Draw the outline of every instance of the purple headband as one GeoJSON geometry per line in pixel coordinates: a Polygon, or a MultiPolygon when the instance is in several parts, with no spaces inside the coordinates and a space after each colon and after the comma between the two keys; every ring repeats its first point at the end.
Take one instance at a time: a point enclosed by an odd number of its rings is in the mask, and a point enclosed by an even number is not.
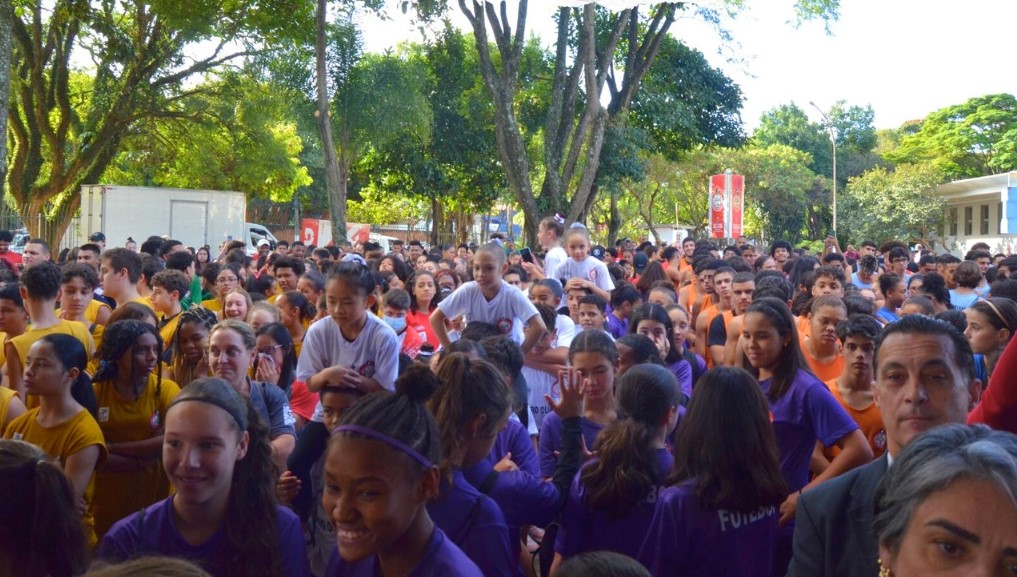
{"type": "Polygon", "coordinates": [[[334,430],[333,435],[344,432],[357,433],[383,442],[403,452],[418,462],[425,468],[429,468],[433,466],[429,460],[411,447],[394,438],[372,429],[357,425],[341,425],[334,430]]]}

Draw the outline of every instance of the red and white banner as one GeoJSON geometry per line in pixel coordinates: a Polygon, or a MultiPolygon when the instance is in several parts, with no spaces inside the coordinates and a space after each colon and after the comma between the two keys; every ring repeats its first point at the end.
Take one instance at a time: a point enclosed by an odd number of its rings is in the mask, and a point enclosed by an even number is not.
{"type": "Polygon", "coordinates": [[[709,200],[710,210],[710,228],[711,236],[715,238],[724,238],[725,234],[725,222],[726,218],[725,203],[725,174],[711,175],[710,184],[709,200]]]}
{"type": "Polygon", "coordinates": [[[744,202],[744,179],[743,175],[737,174],[731,174],[730,227],[729,238],[737,238],[743,235],[742,226],[742,222],[744,202]]]}

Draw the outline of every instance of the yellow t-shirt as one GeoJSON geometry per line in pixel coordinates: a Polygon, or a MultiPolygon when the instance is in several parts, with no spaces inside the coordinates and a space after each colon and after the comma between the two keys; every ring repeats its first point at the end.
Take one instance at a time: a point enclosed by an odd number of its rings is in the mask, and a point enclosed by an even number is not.
{"type": "Polygon", "coordinates": [[[151,300],[150,296],[141,296],[129,302],[135,302],[146,306],[154,311],[151,300]]]}
{"type": "MultiPolygon", "coordinates": [[[[56,426],[48,428],[41,426],[37,421],[38,408],[30,410],[10,423],[4,433],[4,438],[22,440],[36,445],[57,461],[64,467],[68,458],[78,452],[93,445],[99,445],[100,454],[95,466],[97,470],[105,464],[107,457],[104,439],[98,424],[89,412],[83,409],[69,420],[56,426]]],[[[95,477],[93,473],[84,494],[86,509],[82,519],[85,536],[90,547],[94,547],[99,540],[95,531],[91,503],[94,491],[95,477]]]]}
{"type": "Polygon", "coordinates": [[[166,350],[170,348],[173,342],[173,338],[179,323],[181,313],[179,313],[169,318],[163,317],[159,322],[159,333],[163,341],[163,349],[166,350]]]}
{"type": "MultiPolygon", "coordinates": [[[[118,394],[113,383],[109,381],[100,381],[93,384],[98,404],[98,422],[107,443],[118,443],[142,441],[161,434],[162,420],[169,405],[179,392],[179,386],[171,380],[162,379],[157,395],[157,375],[152,373],[136,401],[129,400],[118,394]]],[[[159,461],[153,461],[143,469],[117,472],[97,471],[95,479],[95,491],[92,503],[96,533],[101,536],[117,521],[168,496],[170,492],[170,484],[159,461]]]]}
{"type": "MultiPolygon", "coordinates": [[[[31,327],[23,334],[10,340],[17,353],[23,370],[26,363],[27,353],[33,343],[45,336],[51,334],[67,334],[79,340],[85,348],[88,358],[92,357],[95,351],[94,341],[86,326],[81,322],[58,319],[57,323],[49,327],[41,329],[31,327]]],[[[34,408],[39,406],[37,395],[27,395],[25,401],[27,408],[34,408]]]]}
{"type": "Polygon", "coordinates": [[[217,313],[222,311],[223,307],[223,303],[217,298],[211,298],[213,299],[208,299],[201,302],[201,306],[209,310],[217,313]]]}
{"type": "Polygon", "coordinates": [[[21,396],[15,390],[5,387],[0,387],[0,428],[6,423],[10,403],[13,398],[21,396]]]}

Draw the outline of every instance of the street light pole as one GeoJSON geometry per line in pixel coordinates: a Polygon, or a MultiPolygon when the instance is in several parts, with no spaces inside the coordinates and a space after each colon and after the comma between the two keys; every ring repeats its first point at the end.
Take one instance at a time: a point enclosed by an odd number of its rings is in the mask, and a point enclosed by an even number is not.
{"type": "Polygon", "coordinates": [[[836,136],[835,129],[827,114],[813,102],[810,100],[810,105],[814,107],[822,116],[826,122],[830,135],[832,146],[832,177],[833,181],[832,188],[832,225],[835,232],[837,229],[837,159],[836,136]]]}

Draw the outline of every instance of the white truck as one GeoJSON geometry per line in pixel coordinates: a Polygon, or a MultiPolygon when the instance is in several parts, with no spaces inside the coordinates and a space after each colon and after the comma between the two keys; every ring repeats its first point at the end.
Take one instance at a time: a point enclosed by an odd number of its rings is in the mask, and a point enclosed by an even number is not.
{"type": "Polygon", "coordinates": [[[185,246],[196,247],[209,245],[214,251],[223,240],[244,239],[248,251],[253,254],[258,240],[265,237],[274,244],[278,241],[265,226],[246,222],[246,196],[243,192],[106,185],[83,185],[81,191],[80,214],[72,221],[64,236],[61,247],[74,247],[87,243],[91,234],[101,232],[106,236],[107,246],[124,246],[128,237],[133,238],[139,245],[151,235],[164,236],[181,241],[185,246]]]}

